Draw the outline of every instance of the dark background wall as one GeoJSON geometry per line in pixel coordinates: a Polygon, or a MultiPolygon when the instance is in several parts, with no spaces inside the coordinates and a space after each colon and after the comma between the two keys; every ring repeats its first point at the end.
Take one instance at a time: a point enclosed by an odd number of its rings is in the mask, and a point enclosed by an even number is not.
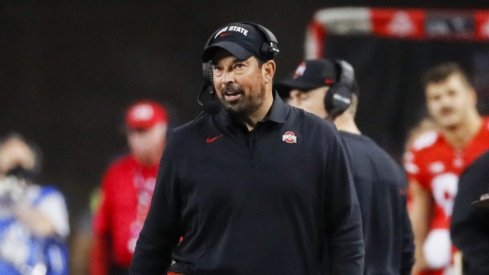
{"type": "Polygon", "coordinates": [[[42,181],[58,186],[66,195],[73,222],[88,202],[88,193],[99,184],[102,172],[112,158],[125,150],[125,141],[120,129],[124,108],[136,98],[153,98],[169,106],[174,126],[189,120],[201,111],[195,100],[201,85],[200,53],[208,35],[218,27],[229,22],[244,20],[256,21],[270,28],[277,35],[282,53],[278,60],[278,80],[286,76],[302,58],[305,28],[316,9],[335,6],[372,6],[470,8],[470,3],[439,1],[317,1],[309,0],[229,1],[209,0],[205,1],[69,1],[62,3],[39,1],[1,1],[0,6],[0,61],[0,136],[16,130],[37,143],[44,153],[44,170],[42,181]]]}

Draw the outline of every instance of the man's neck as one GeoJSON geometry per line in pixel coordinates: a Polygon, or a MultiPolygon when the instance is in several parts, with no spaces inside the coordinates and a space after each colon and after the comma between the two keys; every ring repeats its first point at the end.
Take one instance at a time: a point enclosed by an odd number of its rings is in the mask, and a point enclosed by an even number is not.
{"type": "Polygon", "coordinates": [[[348,113],[344,113],[334,119],[334,123],[337,128],[337,129],[342,131],[360,135],[361,133],[356,124],[353,117],[348,113]]]}
{"type": "Polygon", "coordinates": [[[273,96],[270,92],[270,96],[267,96],[264,101],[261,107],[253,113],[245,117],[240,118],[250,132],[256,127],[257,123],[263,120],[266,116],[270,110],[273,103],[273,96]]]}
{"type": "Polygon", "coordinates": [[[482,124],[482,118],[477,114],[470,116],[466,123],[462,123],[454,127],[446,128],[442,129],[441,131],[444,136],[449,144],[453,147],[457,149],[462,149],[466,147],[479,131],[482,124]]]}

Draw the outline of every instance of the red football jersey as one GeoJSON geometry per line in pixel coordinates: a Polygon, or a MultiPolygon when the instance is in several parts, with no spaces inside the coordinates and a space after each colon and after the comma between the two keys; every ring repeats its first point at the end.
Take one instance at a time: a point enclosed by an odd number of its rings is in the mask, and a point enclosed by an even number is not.
{"type": "Polygon", "coordinates": [[[452,147],[438,131],[433,131],[423,134],[415,139],[411,147],[405,155],[405,166],[409,179],[417,181],[421,186],[431,193],[434,201],[434,215],[429,227],[431,231],[438,229],[449,231],[451,216],[455,197],[457,193],[459,176],[465,168],[469,165],[484,152],[489,149],[489,117],[484,117],[481,129],[464,149],[456,149],[452,147]]]}
{"type": "Polygon", "coordinates": [[[108,169],[103,179],[101,193],[101,200],[100,205],[95,214],[94,221],[94,234],[101,236],[107,236],[110,240],[113,260],[118,266],[125,267],[129,267],[137,240],[147,214],[155,186],[158,166],[146,167],[141,166],[132,156],[127,156],[112,164],[108,169]]]}

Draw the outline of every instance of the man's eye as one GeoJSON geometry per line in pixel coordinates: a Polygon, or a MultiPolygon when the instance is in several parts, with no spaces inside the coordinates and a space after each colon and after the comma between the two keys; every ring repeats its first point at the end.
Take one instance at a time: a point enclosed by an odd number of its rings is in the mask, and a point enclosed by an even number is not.
{"type": "Polygon", "coordinates": [[[237,63],[237,65],[236,63],[234,67],[238,69],[244,68],[245,66],[245,64],[241,63],[237,63]]]}
{"type": "Polygon", "coordinates": [[[213,74],[216,75],[221,75],[223,70],[221,69],[223,68],[218,67],[214,67],[213,70],[213,74]]]}

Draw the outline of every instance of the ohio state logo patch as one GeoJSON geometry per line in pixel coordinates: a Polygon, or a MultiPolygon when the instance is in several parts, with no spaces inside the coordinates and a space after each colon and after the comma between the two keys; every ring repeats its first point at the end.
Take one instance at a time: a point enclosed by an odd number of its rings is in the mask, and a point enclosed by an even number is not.
{"type": "Polygon", "coordinates": [[[291,143],[297,143],[297,137],[294,132],[290,131],[286,131],[283,135],[282,137],[282,141],[290,144],[291,143]]]}

